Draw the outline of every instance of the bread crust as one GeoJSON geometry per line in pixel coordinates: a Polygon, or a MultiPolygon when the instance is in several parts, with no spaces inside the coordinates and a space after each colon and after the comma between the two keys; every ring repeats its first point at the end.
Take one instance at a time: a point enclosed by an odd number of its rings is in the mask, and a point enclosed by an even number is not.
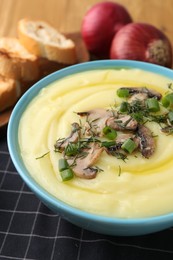
{"type": "Polygon", "coordinates": [[[47,23],[43,21],[34,21],[26,18],[18,21],[18,34],[19,40],[24,47],[30,52],[39,57],[47,58],[49,60],[65,64],[73,64],[77,62],[77,56],[75,43],[71,39],[67,39],[64,35],[58,32],[57,30],[47,23]]]}
{"type": "Polygon", "coordinates": [[[2,76],[0,76],[0,112],[1,112],[14,105],[20,96],[21,94],[21,86],[19,82],[13,79],[9,79],[2,76]]]}
{"type": "Polygon", "coordinates": [[[36,56],[31,54],[20,44],[19,40],[15,38],[5,37],[1,37],[0,40],[0,64],[1,62],[0,71],[0,75],[17,80],[29,81],[36,80],[38,79],[39,75],[39,73],[38,60],[36,56]]]}

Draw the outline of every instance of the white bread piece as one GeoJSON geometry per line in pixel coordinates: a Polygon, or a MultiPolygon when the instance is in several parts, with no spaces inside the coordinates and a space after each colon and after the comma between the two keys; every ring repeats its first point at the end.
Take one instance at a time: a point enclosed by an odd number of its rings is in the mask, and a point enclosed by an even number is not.
{"type": "Polygon", "coordinates": [[[60,33],[54,28],[46,22],[42,21],[34,21],[26,18],[21,20],[18,23],[18,36],[21,43],[28,51],[39,57],[47,58],[49,60],[65,64],[73,64],[77,62],[77,57],[75,44],[71,39],[67,39],[64,35],[60,33]]]}
{"type": "Polygon", "coordinates": [[[14,105],[20,96],[21,94],[21,86],[19,82],[19,81],[12,79],[6,78],[2,76],[0,76],[0,112],[1,112],[10,107],[14,105]]]}
{"type": "Polygon", "coordinates": [[[36,56],[30,53],[22,46],[17,38],[3,37],[1,37],[0,40],[0,74],[6,77],[11,78],[18,80],[22,80],[27,81],[37,80],[39,76],[38,60],[36,56]]]}

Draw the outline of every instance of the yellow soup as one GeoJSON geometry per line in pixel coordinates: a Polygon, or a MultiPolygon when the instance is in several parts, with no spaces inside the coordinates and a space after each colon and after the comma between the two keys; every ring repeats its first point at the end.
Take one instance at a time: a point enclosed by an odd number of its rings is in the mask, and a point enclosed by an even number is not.
{"type": "Polygon", "coordinates": [[[154,89],[163,94],[168,90],[168,84],[173,82],[170,79],[148,72],[137,69],[125,69],[115,70],[112,69],[108,70],[98,70],[78,73],[55,82],[40,91],[40,92],[29,105],[24,113],[20,122],[19,131],[19,140],[22,158],[26,166],[30,173],[37,182],[50,193],[59,199],[77,208],[93,213],[114,217],[127,218],[153,216],[166,213],[173,211],[173,162],[172,158],[173,136],[161,133],[159,125],[155,123],[147,123],[152,132],[157,136],[157,143],[155,152],[148,160],[139,153],[137,157],[132,154],[128,156],[128,160],[125,162],[112,156],[109,156],[105,153],[102,154],[97,164],[103,171],[99,172],[96,178],[88,180],[75,177],[71,180],[63,182],[58,169],[58,160],[63,156],[59,153],[55,153],[54,149],[54,145],[57,139],[67,137],[71,130],[71,124],[74,122],[79,122],[79,117],[75,112],[87,111],[96,108],[106,108],[123,101],[116,94],[116,90],[123,86],[143,86],[154,89]],[[35,159],[48,152],[48,154],[39,159],[35,159]]]}

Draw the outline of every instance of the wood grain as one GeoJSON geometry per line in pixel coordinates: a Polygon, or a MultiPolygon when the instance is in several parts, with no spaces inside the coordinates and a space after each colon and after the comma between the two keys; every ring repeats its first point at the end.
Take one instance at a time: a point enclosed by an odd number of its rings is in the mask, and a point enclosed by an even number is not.
{"type": "MultiPolygon", "coordinates": [[[[0,19],[1,23],[0,28],[0,36],[16,36],[16,25],[18,20],[24,17],[30,17],[36,19],[43,19],[49,22],[63,32],[73,32],[80,31],[82,19],[87,10],[94,4],[102,1],[96,0],[46,0],[0,0],[0,19]]],[[[170,39],[173,45],[173,0],[117,0],[115,1],[125,6],[128,10],[132,17],[134,21],[150,23],[165,32],[165,33],[170,39]]]]}
{"type": "MultiPolygon", "coordinates": [[[[0,36],[16,36],[16,28],[18,20],[22,18],[27,17],[34,19],[39,19],[44,20],[50,23],[60,31],[60,32],[73,34],[75,32],[76,36],[76,32],[80,33],[82,21],[84,15],[89,8],[96,3],[101,2],[100,0],[0,0],[0,36]]],[[[149,23],[155,26],[164,32],[170,40],[173,47],[173,0],[117,0],[113,2],[117,2],[125,6],[132,17],[133,21],[138,22],[142,22],[149,23]]],[[[87,53],[81,55],[79,46],[79,60],[87,58],[87,53]]],[[[0,115],[0,122],[6,122],[6,117],[5,119],[1,113],[0,115]]],[[[83,43],[80,43],[83,49],[83,43]]]]}

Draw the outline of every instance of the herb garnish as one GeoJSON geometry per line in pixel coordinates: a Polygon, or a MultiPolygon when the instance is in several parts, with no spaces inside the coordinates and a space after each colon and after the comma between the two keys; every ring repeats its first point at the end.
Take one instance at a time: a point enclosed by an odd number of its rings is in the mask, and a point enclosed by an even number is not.
{"type": "MultiPolygon", "coordinates": [[[[173,92],[167,94],[162,98],[161,94],[153,90],[148,89],[144,87],[134,88],[121,88],[118,92],[118,94],[123,100],[120,106],[110,106],[110,109],[99,109],[75,113],[78,115],[85,118],[84,122],[79,118],[79,124],[74,122],[70,137],[59,139],[55,145],[55,152],[60,152],[68,166],[63,176],[64,180],[72,178],[73,175],[83,178],[94,179],[96,173],[103,170],[94,164],[103,151],[112,156],[125,162],[128,158],[129,154],[133,154],[136,159],[135,151],[140,152],[142,156],[148,159],[153,153],[155,149],[155,142],[154,138],[157,137],[147,126],[143,126],[148,122],[153,122],[159,125],[163,133],[173,134],[173,92]],[[82,167],[80,173],[80,167],[82,167]]],[[[173,91],[172,82],[168,86],[169,90],[173,91]]],[[[119,171],[118,176],[121,176],[121,168],[119,165],[119,171]]],[[[62,165],[63,160],[60,164],[64,170],[64,164],[62,165]]]]}
{"type": "Polygon", "coordinates": [[[43,158],[51,152],[49,151],[40,156],[35,158],[36,160],[39,159],[43,158]]]}
{"type": "Polygon", "coordinates": [[[119,164],[118,171],[118,176],[120,176],[122,171],[120,166],[119,164]]]}

